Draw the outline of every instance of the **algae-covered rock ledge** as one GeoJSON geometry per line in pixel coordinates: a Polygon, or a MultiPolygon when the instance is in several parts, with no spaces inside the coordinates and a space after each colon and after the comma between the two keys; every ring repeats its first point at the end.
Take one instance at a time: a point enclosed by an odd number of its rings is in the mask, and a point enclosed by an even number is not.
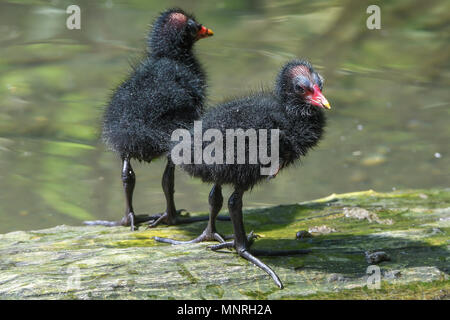
{"type": "MultiPolygon", "coordinates": [[[[154,242],[153,236],[174,236],[180,239],[191,239],[203,230],[205,222],[175,227],[161,227],[133,232],[121,227],[58,226],[50,229],[31,231],[18,231],[0,235],[0,299],[271,299],[346,298],[407,299],[411,298],[448,299],[450,285],[449,274],[450,189],[438,190],[419,190],[384,193],[370,191],[336,195],[313,201],[267,208],[246,210],[244,215],[247,231],[253,231],[260,236],[253,247],[285,249],[305,248],[313,250],[310,254],[288,257],[263,257],[262,259],[275,270],[284,283],[285,289],[279,290],[264,272],[230,252],[212,252],[206,248],[209,243],[175,246],[154,242]],[[381,283],[379,289],[371,288],[367,270],[369,262],[378,262],[381,283]],[[368,256],[377,252],[384,252],[388,259],[372,260],[368,256]]],[[[218,229],[223,234],[229,234],[232,230],[230,222],[218,222],[218,229]]]]}

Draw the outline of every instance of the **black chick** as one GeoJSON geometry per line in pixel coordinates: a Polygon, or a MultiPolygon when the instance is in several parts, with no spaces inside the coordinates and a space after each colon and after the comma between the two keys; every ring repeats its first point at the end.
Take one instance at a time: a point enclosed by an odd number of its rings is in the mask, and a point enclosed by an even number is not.
{"type": "Polygon", "coordinates": [[[212,31],[199,24],[194,17],[179,9],[170,9],[163,12],[156,20],[148,37],[148,54],[134,69],[132,73],[115,91],[104,115],[103,130],[103,139],[109,147],[120,155],[122,162],[122,178],[126,201],[125,217],[119,222],[98,221],[86,222],[87,224],[118,225],[131,226],[133,231],[135,224],[153,220],[150,226],[155,226],[162,221],[170,225],[190,221],[189,219],[180,220],[174,202],[174,165],[169,156],[162,180],[162,185],[167,204],[165,213],[158,216],[135,215],[132,203],[132,197],[135,184],[135,176],[131,164],[131,159],[148,162],[168,153],[171,133],[174,129],[187,127],[202,115],[206,84],[205,73],[191,50],[197,40],[214,35],[212,31]]]}
{"type": "MultiPolygon", "coordinates": [[[[202,117],[202,128],[203,132],[209,129],[218,129],[225,139],[227,129],[255,129],[257,133],[259,129],[279,129],[279,166],[273,171],[269,177],[275,177],[279,170],[288,166],[307,154],[308,150],[316,145],[322,137],[326,121],[323,109],[330,109],[330,105],[321,92],[323,87],[323,78],[313,68],[310,63],[304,60],[294,60],[287,63],[280,72],[276,81],[274,92],[261,92],[239,99],[230,101],[217,106],[202,117]]],[[[261,164],[251,164],[247,155],[243,164],[237,164],[237,150],[235,144],[234,155],[234,164],[181,164],[182,169],[195,177],[199,177],[205,182],[215,183],[209,196],[210,210],[210,220],[204,232],[196,239],[187,242],[155,237],[157,241],[175,244],[189,243],[210,240],[216,240],[223,243],[210,247],[214,250],[234,247],[238,254],[261,268],[271,276],[279,287],[283,287],[279,278],[269,267],[254,256],[257,255],[286,255],[309,252],[305,250],[274,251],[254,250],[249,250],[254,238],[252,233],[247,237],[245,232],[242,215],[242,197],[245,192],[269,176],[261,174],[261,164]],[[228,207],[234,230],[234,240],[230,242],[224,242],[221,236],[217,234],[215,226],[215,219],[222,206],[223,199],[221,189],[223,184],[230,184],[235,188],[228,201],[228,207]]],[[[249,138],[246,139],[245,154],[249,155],[249,138]]],[[[227,154],[224,146],[229,143],[227,139],[223,144],[223,155],[227,154]]],[[[208,144],[203,141],[203,150],[208,144]]],[[[272,152],[268,144],[267,149],[272,152]]],[[[261,142],[267,144],[265,140],[261,142]]]]}

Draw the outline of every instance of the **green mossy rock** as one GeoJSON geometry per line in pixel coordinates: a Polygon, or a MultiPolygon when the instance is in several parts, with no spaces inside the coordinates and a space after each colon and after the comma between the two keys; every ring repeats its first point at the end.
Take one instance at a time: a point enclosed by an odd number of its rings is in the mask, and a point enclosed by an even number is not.
{"type": "MultiPolygon", "coordinates": [[[[204,222],[174,227],[166,227],[130,232],[128,228],[86,227],[59,226],[50,229],[24,232],[20,231],[0,235],[0,299],[308,299],[313,298],[328,299],[391,299],[449,299],[449,275],[450,190],[421,190],[386,193],[370,191],[330,196],[316,201],[258,209],[247,209],[244,215],[247,231],[253,231],[262,237],[255,241],[254,247],[283,249],[306,248],[313,250],[310,254],[288,257],[261,257],[265,262],[275,270],[284,283],[285,289],[279,290],[264,272],[231,252],[212,252],[206,248],[209,243],[175,246],[154,242],[152,236],[173,237],[180,239],[192,239],[204,229],[204,222]],[[379,289],[368,287],[367,254],[384,251],[390,260],[378,263],[381,283],[379,289]],[[297,231],[307,230],[313,236],[296,239],[297,231]]],[[[232,232],[230,222],[218,222],[218,228],[224,235],[232,232]]]]}

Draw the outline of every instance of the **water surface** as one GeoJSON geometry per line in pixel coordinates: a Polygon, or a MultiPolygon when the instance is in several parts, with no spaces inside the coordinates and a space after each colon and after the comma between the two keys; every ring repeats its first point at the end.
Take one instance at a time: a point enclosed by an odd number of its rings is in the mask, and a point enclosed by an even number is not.
{"type": "MultiPolygon", "coordinates": [[[[227,97],[243,95],[248,89],[271,88],[278,69],[285,61],[296,56],[309,58],[326,79],[324,93],[332,105],[325,139],[297,166],[284,171],[273,181],[259,186],[245,196],[245,205],[254,207],[297,202],[336,193],[368,189],[380,191],[408,188],[448,187],[450,167],[449,84],[449,1],[377,1],[382,10],[382,30],[367,30],[366,25],[366,7],[373,2],[345,1],[172,1],[164,4],[159,1],[76,1],[82,11],[81,30],[67,30],[65,9],[71,1],[37,1],[0,1],[0,232],[41,228],[62,224],[80,224],[83,219],[116,219],[122,216],[124,208],[119,159],[99,142],[101,114],[111,92],[129,72],[131,63],[142,56],[149,23],[164,7],[177,5],[195,13],[199,21],[214,30],[215,36],[196,44],[196,52],[208,72],[210,85],[208,103],[212,105],[227,97]]],[[[160,182],[165,162],[160,159],[151,164],[134,164],[137,179],[135,206],[137,213],[154,213],[162,211],[165,203],[160,182]]],[[[207,211],[208,186],[178,170],[176,174],[176,200],[178,207],[196,211],[207,211]]]]}

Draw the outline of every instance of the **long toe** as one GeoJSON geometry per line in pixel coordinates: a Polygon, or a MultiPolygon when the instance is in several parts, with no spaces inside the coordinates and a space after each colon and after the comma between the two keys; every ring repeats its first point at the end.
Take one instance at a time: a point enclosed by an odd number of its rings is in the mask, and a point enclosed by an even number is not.
{"type": "Polygon", "coordinates": [[[147,223],[153,220],[155,220],[149,215],[135,215],[134,220],[134,224],[137,225],[147,223]]]}
{"type": "Polygon", "coordinates": [[[213,233],[212,235],[214,240],[219,242],[221,243],[225,243],[224,237],[221,236],[221,235],[217,233],[213,233]]]}
{"type": "Polygon", "coordinates": [[[217,241],[221,243],[225,242],[225,241],[220,234],[213,232],[215,233],[205,233],[205,232],[201,234],[201,235],[194,239],[187,241],[183,241],[172,239],[159,237],[155,236],[154,239],[155,241],[172,244],[173,245],[177,245],[190,244],[203,242],[212,241],[217,241]]]}
{"type": "Polygon", "coordinates": [[[167,220],[168,215],[167,212],[161,215],[155,220],[150,221],[146,229],[153,228],[157,226],[161,223],[163,223],[166,218],[167,220]]]}
{"type": "Polygon", "coordinates": [[[168,238],[164,238],[155,236],[153,239],[158,242],[167,243],[174,245],[178,245],[187,244],[197,243],[203,241],[200,237],[187,241],[181,241],[173,239],[168,238]]]}
{"type": "MultiPolygon", "coordinates": [[[[251,262],[271,276],[274,281],[279,288],[283,289],[284,287],[281,281],[274,271],[260,260],[253,255],[247,250],[239,250],[238,253],[240,256],[251,262]]],[[[225,248],[235,248],[235,241],[221,243],[216,245],[208,246],[209,249],[216,251],[225,248]]],[[[256,236],[251,233],[247,236],[250,238],[254,238],[256,236]]]]}
{"type": "MultiPolygon", "coordinates": [[[[131,219],[129,218],[123,218],[122,220],[118,221],[99,220],[89,221],[83,221],[83,224],[90,226],[95,226],[97,225],[111,227],[115,226],[119,226],[130,227],[131,225],[131,219]]],[[[140,224],[147,223],[150,221],[152,221],[152,217],[148,215],[136,215],[134,218],[134,225],[135,227],[140,224]]]]}
{"type": "Polygon", "coordinates": [[[157,226],[162,223],[166,225],[176,225],[185,224],[202,221],[206,221],[210,218],[208,216],[196,217],[188,217],[190,216],[189,212],[184,209],[180,209],[175,212],[175,214],[170,214],[166,212],[161,214],[150,216],[151,220],[147,228],[152,228],[157,226]],[[182,215],[183,211],[186,213],[182,215]]]}
{"type": "MultiPolygon", "coordinates": [[[[223,237],[219,234],[215,233],[215,237],[221,237],[215,239],[221,243],[217,245],[208,246],[208,248],[214,251],[219,250],[225,248],[230,248],[228,249],[234,248],[234,240],[228,242],[224,241],[227,240],[234,239],[234,234],[223,236],[223,237]]],[[[254,234],[253,231],[248,234],[247,239],[248,237],[248,247],[250,247],[254,240],[255,239],[259,237],[259,236],[254,234]]]]}
{"type": "Polygon", "coordinates": [[[190,217],[186,218],[183,216],[179,216],[171,217],[166,213],[165,213],[155,220],[153,220],[150,224],[149,222],[148,228],[152,228],[157,226],[162,223],[168,225],[177,225],[186,224],[205,221],[209,220],[209,217],[207,216],[190,217]]]}
{"type": "Polygon", "coordinates": [[[245,250],[245,251],[238,252],[240,256],[251,262],[263,270],[268,274],[269,274],[279,288],[282,289],[284,287],[281,281],[274,271],[260,260],[254,256],[248,251],[245,250]]]}
{"type": "Polygon", "coordinates": [[[214,251],[221,250],[219,249],[227,248],[229,249],[234,248],[234,239],[233,241],[220,243],[220,244],[208,246],[208,248],[214,251]]]}
{"type": "Polygon", "coordinates": [[[147,223],[150,221],[152,221],[150,216],[148,215],[135,215],[129,214],[128,219],[125,219],[125,217],[122,221],[122,225],[125,226],[130,226],[132,232],[133,231],[138,230],[140,224],[147,223]]]}

